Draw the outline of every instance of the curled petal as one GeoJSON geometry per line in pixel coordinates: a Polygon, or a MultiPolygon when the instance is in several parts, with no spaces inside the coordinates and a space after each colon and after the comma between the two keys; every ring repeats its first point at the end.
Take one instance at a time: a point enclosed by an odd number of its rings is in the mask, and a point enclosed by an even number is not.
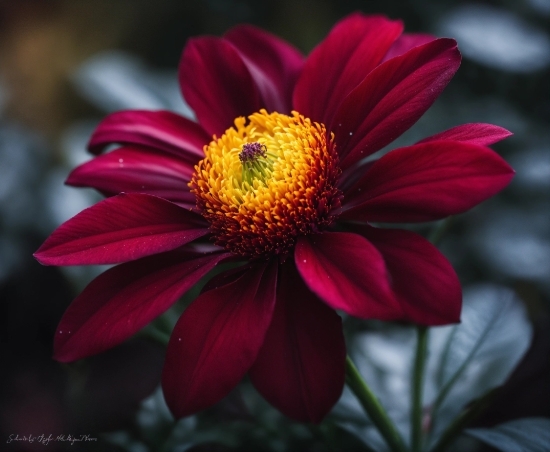
{"type": "Polygon", "coordinates": [[[181,316],[174,329],[168,346],[162,380],[163,391],[167,403],[176,418],[181,418],[211,406],[226,396],[248,371],[255,359],[262,344],[273,313],[277,280],[277,267],[275,262],[271,264],[259,264],[245,270],[239,277],[228,284],[205,292],[198,297],[181,316]]]}
{"type": "Polygon", "coordinates": [[[488,146],[504,139],[512,135],[512,133],[501,127],[490,124],[480,123],[471,123],[457,126],[419,141],[417,144],[433,141],[444,140],[457,141],[484,146],[488,146]]]}
{"type": "Polygon", "coordinates": [[[106,195],[111,196],[124,192],[129,193],[144,193],[160,197],[190,208],[195,206],[195,197],[189,190],[188,183],[193,172],[193,165],[171,155],[135,146],[131,147],[127,146],[99,156],[73,170],[66,181],[68,185],[94,188],[106,195]]]}
{"type": "Polygon", "coordinates": [[[434,141],[394,150],[380,158],[366,171],[361,179],[346,193],[343,218],[364,221],[395,222],[414,222],[429,221],[464,212],[498,192],[508,185],[513,176],[514,172],[504,160],[489,148],[455,141],[434,141]]]}
{"type": "Polygon", "coordinates": [[[250,371],[250,377],[255,387],[269,402],[286,415],[299,421],[319,423],[338,400],[342,392],[345,376],[345,362],[346,352],[341,319],[334,311],[323,303],[307,288],[291,262],[284,264],[281,268],[277,294],[277,301],[271,324],[257,358],[250,371]]]}
{"type": "Polygon", "coordinates": [[[276,111],[282,113],[290,113],[292,106],[292,94],[296,81],[304,63],[304,58],[299,51],[285,41],[258,28],[248,25],[242,25],[233,28],[224,35],[224,39],[228,40],[236,47],[248,69],[260,93],[264,105],[268,111],[276,111]]]}
{"type": "Polygon", "coordinates": [[[432,104],[448,83],[460,65],[460,56],[455,41],[451,39],[437,39],[421,46],[415,47],[404,54],[391,59],[375,68],[346,98],[339,107],[331,126],[340,155],[342,168],[345,169],[387,145],[413,125],[432,104]]]}
{"type": "Polygon", "coordinates": [[[111,268],[92,281],[67,309],[57,329],[54,341],[54,359],[63,362],[69,362],[102,352],[119,344],[131,336],[164,312],[218,263],[230,255],[220,253],[208,255],[177,251],[147,257],[111,268]]]}
{"type": "Polygon", "coordinates": [[[247,67],[235,47],[230,43],[222,39],[211,37],[202,37],[190,40],[184,49],[179,69],[179,80],[184,98],[194,111],[200,123],[210,135],[222,136],[225,130],[233,125],[235,118],[249,115],[260,110],[261,106],[259,91],[247,67]]]}
{"type": "Polygon", "coordinates": [[[137,259],[145,256],[175,249],[209,233],[201,217],[166,200],[145,194],[121,194],[102,201],[76,215],[55,230],[34,255],[39,262],[45,265],[78,265],[113,264],[137,259]]]}
{"type": "Polygon", "coordinates": [[[454,270],[446,258],[427,240],[413,232],[401,230],[380,229],[368,227],[357,227],[353,230],[366,237],[382,254],[391,277],[392,288],[404,311],[403,319],[414,323],[432,326],[460,322],[462,296],[460,283],[454,270]]]}
{"type": "Polygon", "coordinates": [[[399,21],[391,21],[382,16],[365,16],[357,13],[347,17],[334,26],[329,34],[311,53],[307,59],[300,77],[297,83],[294,94],[294,108],[302,114],[315,121],[330,125],[335,112],[342,101],[380,62],[396,38],[401,34],[404,25],[399,21]]]}
{"type": "Polygon", "coordinates": [[[392,320],[401,318],[403,311],[391,292],[387,270],[382,256],[376,248],[364,238],[356,234],[350,233],[331,232],[300,238],[296,246],[295,255],[296,266],[309,288],[334,309],[340,309],[353,316],[364,318],[371,318],[383,320],[392,320]]]}
{"type": "Polygon", "coordinates": [[[390,48],[385,56],[382,61],[383,62],[395,57],[403,54],[415,47],[422,45],[437,39],[435,36],[427,34],[408,33],[404,33],[396,40],[390,48]]]}
{"type": "Polygon", "coordinates": [[[129,110],[116,112],[109,115],[98,125],[89,142],[88,148],[93,154],[98,154],[107,146],[114,143],[146,146],[173,154],[193,164],[204,157],[203,147],[211,140],[211,136],[204,131],[200,125],[188,119],[168,111],[149,111],[129,110]]]}

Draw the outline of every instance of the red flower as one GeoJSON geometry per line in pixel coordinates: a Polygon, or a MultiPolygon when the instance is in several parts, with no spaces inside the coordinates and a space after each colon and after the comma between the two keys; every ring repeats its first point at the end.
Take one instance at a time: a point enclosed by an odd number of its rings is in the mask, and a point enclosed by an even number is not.
{"type": "Polygon", "coordinates": [[[97,127],[88,147],[97,155],[109,144],[118,143],[120,147],[75,169],[66,181],[71,185],[93,187],[110,197],[62,224],[35,254],[40,263],[52,265],[118,264],[94,280],[64,313],[55,338],[55,359],[67,363],[120,344],[170,307],[177,299],[219,263],[233,258],[244,265],[215,277],[178,320],[169,342],[162,383],[167,402],[176,418],[192,414],[221,400],[247,373],[260,393],[287,416],[303,421],[319,422],[339,398],[344,384],[345,347],[341,321],[335,309],[366,319],[403,320],[432,326],[459,321],[462,292],[455,272],[439,251],[422,237],[406,230],[374,228],[369,222],[423,222],[461,213],[498,192],[508,184],[514,171],[487,146],[510,135],[505,129],[487,124],[468,124],[451,129],[410,146],[397,149],[368,164],[363,159],[384,147],[414,124],[435,100],[460,66],[460,55],[454,40],[402,34],[402,23],[377,16],[354,14],[342,20],[306,59],[286,42],[251,26],[237,26],[221,38],[203,37],[190,40],[183,53],[179,74],[183,95],[196,114],[197,123],[166,111],[123,111],[110,115],[97,127]],[[216,245],[200,245],[206,237],[216,245]]]}

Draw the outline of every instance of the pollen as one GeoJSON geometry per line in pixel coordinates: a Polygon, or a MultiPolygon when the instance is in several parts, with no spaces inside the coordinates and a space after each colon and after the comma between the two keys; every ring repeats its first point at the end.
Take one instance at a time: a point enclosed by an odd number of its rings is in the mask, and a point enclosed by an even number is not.
{"type": "Polygon", "coordinates": [[[240,117],[234,120],[235,125],[205,147],[205,158],[199,162],[189,185],[196,198],[198,209],[209,223],[214,242],[235,254],[250,258],[268,258],[274,255],[287,256],[299,236],[320,232],[335,220],[335,212],[340,206],[342,194],[336,187],[340,171],[333,136],[328,135],[324,126],[294,112],[291,116],[262,110],[246,118],[240,117]]]}

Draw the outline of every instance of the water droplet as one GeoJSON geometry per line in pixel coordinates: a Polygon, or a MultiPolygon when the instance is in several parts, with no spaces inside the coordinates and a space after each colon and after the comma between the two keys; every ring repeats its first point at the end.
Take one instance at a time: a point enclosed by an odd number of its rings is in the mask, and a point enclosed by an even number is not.
{"type": "Polygon", "coordinates": [[[353,134],[353,132],[349,132],[349,135],[352,136],[353,134]]]}
{"type": "Polygon", "coordinates": [[[306,263],[308,261],[304,259],[303,262],[306,263]]]}
{"type": "Polygon", "coordinates": [[[181,338],[178,338],[178,341],[181,341],[181,338]]]}
{"type": "Polygon", "coordinates": [[[123,159],[121,158],[119,158],[119,163],[123,163],[123,159]]]}
{"type": "Polygon", "coordinates": [[[62,334],[64,332],[61,330],[60,329],[59,334],[62,334]]]}

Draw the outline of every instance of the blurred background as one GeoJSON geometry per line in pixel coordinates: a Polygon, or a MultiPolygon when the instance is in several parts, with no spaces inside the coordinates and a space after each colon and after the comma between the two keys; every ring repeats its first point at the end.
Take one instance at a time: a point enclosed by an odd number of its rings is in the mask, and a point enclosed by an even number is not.
{"type": "MultiPolygon", "coordinates": [[[[459,72],[429,112],[392,147],[402,146],[455,125],[470,122],[488,122],[510,129],[515,135],[494,147],[518,172],[512,184],[495,198],[455,219],[441,242],[441,249],[455,266],[464,286],[485,280],[510,287],[524,303],[534,330],[532,346],[489,410],[475,424],[485,426],[524,416],[550,416],[550,57],[550,0],[502,0],[467,2],[455,0],[417,0],[410,2],[386,0],[201,0],[0,0],[0,450],[41,450],[44,445],[27,443],[5,444],[9,434],[88,434],[99,439],[93,444],[54,444],[49,450],[161,450],[159,440],[173,434],[169,414],[147,411],[160,396],[156,392],[163,361],[163,348],[137,338],[99,356],[64,367],[51,359],[53,332],[67,305],[101,269],[42,267],[31,256],[57,225],[101,198],[94,191],[66,187],[62,184],[71,169],[89,158],[84,148],[92,130],[107,113],[122,109],[169,109],[193,117],[180,97],[175,71],[187,38],[202,34],[220,35],[237,23],[253,23],[284,38],[307,54],[340,18],[356,10],[404,19],[407,32],[426,32],[457,39],[464,58],[459,72]],[[155,426],[144,435],[143,424],[155,426]]],[[[315,434],[276,417],[280,430],[269,450],[361,450],[362,445],[343,431],[333,432],[333,446],[327,449],[315,434]]],[[[244,416],[241,398],[232,397],[200,418],[186,421],[185,432],[198,426],[224,424],[237,445],[243,438],[231,421],[244,416]]],[[[238,450],[205,432],[198,446],[182,433],[180,448],[165,446],[165,450],[238,450]]]]}

